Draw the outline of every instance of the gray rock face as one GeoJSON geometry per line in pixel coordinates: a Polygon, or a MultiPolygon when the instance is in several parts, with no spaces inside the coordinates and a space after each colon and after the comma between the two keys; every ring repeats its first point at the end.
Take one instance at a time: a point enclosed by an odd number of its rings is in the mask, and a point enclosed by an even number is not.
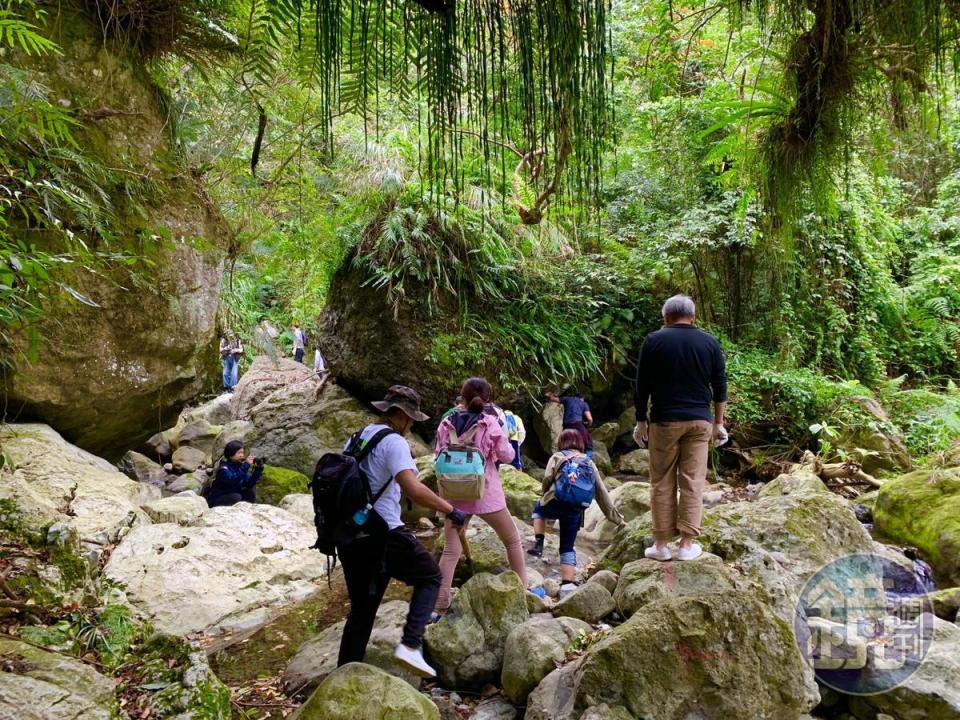
{"type": "MultiPolygon", "coordinates": [[[[628,522],[650,511],[650,495],[649,484],[636,482],[628,482],[610,491],[610,496],[615,506],[628,522]]],[[[584,514],[584,523],[580,533],[584,538],[596,542],[608,543],[612,541],[618,529],[616,525],[608,520],[595,501],[584,514]]]]}
{"type": "Polygon", "coordinates": [[[583,661],[580,659],[566,664],[549,673],[539,684],[529,696],[524,720],[578,720],[581,712],[575,709],[577,686],[577,675],[583,661]]]}
{"type": "Polygon", "coordinates": [[[593,582],[601,584],[604,587],[612,594],[616,589],[618,582],[618,578],[617,574],[609,570],[600,570],[595,573],[589,578],[588,582],[593,582]]]}
{"type": "Polygon", "coordinates": [[[178,448],[188,447],[200,450],[206,458],[206,462],[210,463],[215,453],[218,457],[222,452],[222,448],[215,448],[215,441],[223,428],[218,425],[211,425],[207,420],[200,418],[186,423],[177,435],[178,448]]]}
{"type": "Polygon", "coordinates": [[[195,523],[208,509],[207,501],[195,493],[187,491],[181,494],[157,500],[143,505],[143,509],[154,523],[171,523],[183,525],[189,525],[195,523]]]}
{"type": "Polygon", "coordinates": [[[864,471],[873,474],[883,471],[911,470],[912,463],[903,434],[893,425],[882,406],[873,398],[864,397],[855,399],[856,404],[872,419],[871,423],[856,424],[842,429],[835,442],[836,446],[842,448],[856,457],[858,449],[866,450],[871,453],[860,458],[864,471]]]}
{"type": "MultiPolygon", "coordinates": [[[[337,659],[345,621],[341,621],[327,628],[318,635],[303,644],[288,664],[282,675],[287,692],[299,694],[312,692],[337,666],[337,659]]],[[[402,632],[409,606],[406,602],[396,600],[385,603],[379,608],[375,624],[364,658],[364,663],[372,665],[406,681],[416,688],[420,686],[420,678],[403,671],[393,658],[393,652],[401,640],[402,632]]]]}
{"type": "Polygon", "coordinates": [[[555,615],[576,618],[589,623],[597,623],[616,609],[616,605],[610,592],[600,583],[588,583],[581,586],[559,601],[553,610],[555,615]]]}
{"type": "Polygon", "coordinates": [[[439,710],[430,700],[402,680],[370,665],[358,663],[351,663],[336,670],[328,676],[294,716],[292,720],[325,720],[395,719],[440,720],[439,710]]]}
{"type": "Polygon", "coordinates": [[[0,639],[0,655],[4,660],[4,667],[0,675],[0,717],[4,720],[112,720],[119,714],[114,695],[114,683],[111,679],[100,674],[89,665],[73,658],[44,650],[18,641],[0,639]]]}
{"type": "Polygon", "coordinates": [[[170,142],[168,111],[143,62],[114,45],[105,45],[90,15],[62,6],[49,16],[63,53],[28,60],[31,81],[51,89],[51,102],[68,102],[71,108],[110,108],[116,115],[92,120],[77,112],[71,134],[81,150],[106,167],[129,168],[150,179],[149,190],[139,202],[130,202],[124,184],[106,185],[116,212],[109,228],[111,250],[144,254],[152,263],[149,270],[138,268],[139,282],[133,286],[127,265],[108,272],[108,276],[78,271],[68,282],[100,307],[91,307],[54,293],[39,332],[45,341],[37,362],[20,364],[5,389],[8,415],[49,423],[82,448],[115,457],[135,445],[175,418],[183,403],[199,394],[217,373],[216,328],[222,254],[217,248],[229,236],[226,224],[205,198],[170,142]],[[151,249],[142,242],[143,235],[152,233],[170,238],[151,249]],[[94,77],[109,78],[109,82],[91,82],[94,77]]]}
{"type": "Polygon", "coordinates": [[[174,471],[180,473],[192,473],[202,466],[208,463],[208,456],[203,450],[188,446],[180,446],[173,452],[172,461],[174,471]]]}
{"type": "Polygon", "coordinates": [[[159,630],[175,635],[204,631],[213,636],[252,630],[270,620],[281,608],[303,600],[322,589],[318,581],[325,573],[325,560],[312,546],[316,539],[315,529],[292,514],[273,506],[242,503],[234,506],[211,508],[190,527],[166,523],[135,527],[113,552],[103,574],[125,584],[126,599],[140,617],[150,620],[159,630]]]}
{"type": "Polygon", "coordinates": [[[693,596],[730,592],[743,583],[717,556],[705,554],[695,561],[663,563],[655,560],[643,559],[632,562],[623,567],[613,597],[618,609],[626,616],[630,616],[648,604],[670,597],[693,596]]]}
{"type": "Polygon", "coordinates": [[[477,688],[499,681],[507,636],[514,628],[529,618],[524,592],[516,574],[507,572],[497,576],[484,573],[475,576],[462,586],[442,621],[428,627],[425,637],[425,647],[429,658],[436,669],[441,683],[447,687],[477,688]]]}
{"type": "Polygon", "coordinates": [[[128,451],[123,457],[118,465],[119,470],[128,477],[138,482],[150,484],[161,488],[166,485],[168,472],[160,465],[144,455],[133,451],[128,451]]]}
{"type": "Polygon", "coordinates": [[[15,469],[0,482],[0,497],[13,500],[30,522],[40,525],[47,525],[60,521],[76,531],[81,540],[105,544],[116,539],[122,530],[148,521],[147,517],[139,508],[141,484],[130,479],[106,461],[70,444],[48,426],[36,424],[0,425],[0,443],[15,469]]]}
{"type": "Polygon", "coordinates": [[[505,646],[501,683],[505,694],[514,702],[521,705],[526,704],[527,697],[546,675],[554,670],[557,663],[563,660],[573,641],[580,632],[589,633],[592,629],[588,623],[565,617],[556,619],[549,616],[537,615],[511,630],[505,646]]]}
{"type": "Polygon", "coordinates": [[[559,437],[563,429],[563,408],[561,404],[554,402],[545,402],[541,412],[534,417],[534,430],[542,448],[548,453],[555,452],[558,446],[559,437]]]}
{"type": "Polygon", "coordinates": [[[646,449],[636,449],[623,455],[619,458],[618,467],[619,471],[627,474],[643,477],[649,477],[649,451],[646,449]]]}

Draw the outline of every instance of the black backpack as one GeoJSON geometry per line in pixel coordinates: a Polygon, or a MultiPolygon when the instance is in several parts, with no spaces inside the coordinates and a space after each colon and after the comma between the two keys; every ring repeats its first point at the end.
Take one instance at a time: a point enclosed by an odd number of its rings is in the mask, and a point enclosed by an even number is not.
{"type": "Polygon", "coordinates": [[[336,544],[345,537],[344,530],[350,528],[356,529],[352,522],[353,515],[368,505],[372,507],[388,487],[393,478],[389,479],[374,496],[371,491],[369,480],[359,465],[377,446],[380,442],[396,431],[386,428],[376,432],[361,449],[361,431],[354,433],[343,453],[327,453],[318,460],[310,487],[313,499],[314,516],[318,537],[314,547],[332,559],[332,565],[336,563],[336,544]]]}

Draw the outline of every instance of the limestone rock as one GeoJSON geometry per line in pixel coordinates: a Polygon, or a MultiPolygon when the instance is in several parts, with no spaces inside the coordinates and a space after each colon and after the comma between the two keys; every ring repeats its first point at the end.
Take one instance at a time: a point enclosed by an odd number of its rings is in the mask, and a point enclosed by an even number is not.
{"type": "Polygon", "coordinates": [[[618,578],[617,574],[609,570],[599,570],[589,578],[588,582],[595,582],[603,585],[612,595],[618,586],[618,578]]]}
{"type": "MultiPolygon", "coordinates": [[[[317,636],[303,643],[284,669],[283,680],[287,693],[311,693],[322,681],[336,669],[339,648],[345,621],[341,621],[325,629],[317,636]]],[[[377,667],[406,681],[416,688],[420,686],[420,678],[406,672],[393,660],[393,652],[400,642],[409,606],[407,602],[396,600],[384,603],[380,606],[363,662],[377,667]]]]}
{"type": "Polygon", "coordinates": [[[279,502],[279,507],[297,516],[305,523],[312,526],[314,525],[314,512],[312,495],[308,493],[294,493],[286,496],[279,502]]]}
{"type": "Polygon", "coordinates": [[[500,465],[500,475],[509,511],[515,517],[527,520],[531,517],[534,506],[541,496],[541,483],[529,475],[520,471],[509,465],[500,465]]]}
{"type": "Polygon", "coordinates": [[[581,659],[566,664],[550,672],[537,686],[528,698],[524,720],[579,720],[581,712],[574,710],[577,687],[577,676],[583,660],[581,659]]]}
{"type": "Polygon", "coordinates": [[[608,448],[612,448],[616,442],[620,433],[618,422],[607,422],[591,430],[591,435],[595,442],[601,442],[608,448]]]}
{"type": "Polygon", "coordinates": [[[433,448],[428,444],[416,433],[409,433],[405,438],[411,450],[411,454],[416,458],[424,456],[433,455],[433,448]]]}
{"type": "Polygon", "coordinates": [[[175,440],[181,426],[176,427],[163,430],[149,437],[144,443],[142,449],[145,455],[151,458],[155,458],[158,463],[165,462],[170,459],[175,448],[175,440]]]}
{"type": "Polygon", "coordinates": [[[609,706],[602,702],[600,705],[594,706],[587,709],[580,718],[580,720],[634,720],[633,716],[622,706],[609,706]]]}
{"type": "Polygon", "coordinates": [[[563,429],[563,407],[560,403],[552,402],[545,402],[541,412],[534,417],[534,430],[542,448],[548,453],[554,453],[557,449],[560,435],[563,429]]]}
{"type": "Polygon", "coordinates": [[[642,477],[649,477],[649,450],[643,448],[639,448],[621,456],[618,463],[618,469],[620,472],[642,477]]]}
{"type": "Polygon", "coordinates": [[[883,408],[874,398],[862,397],[851,400],[867,415],[871,418],[870,422],[857,423],[841,429],[838,437],[832,444],[855,456],[858,448],[873,453],[860,458],[864,471],[873,475],[881,471],[911,470],[912,464],[903,434],[891,422],[883,408]]]}
{"type": "Polygon", "coordinates": [[[232,395],[231,403],[232,419],[237,420],[248,420],[253,409],[271,395],[284,389],[301,385],[307,385],[314,391],[320,382],[311,368],[287,358],[280,358],[275,362],[267,356],[256,357],[241,378],[232,395]]]}
{"type": "Polygon", "coordinates": [[[391,720],[395,719],[440,720],[439,710],[434,704],[404,681],[370,665],[358,663],[350,663],[336,670],[329,675],[294,716],[292,720],[391,720]]]}
{"type": "Polygon", "coordinates": [[[204,421],[213,426],[221,426],[233,420],[232,406],[233,394],[224,392],[212,399],[196,407],[186,408],[181,412],[180,420],[184,425],[197,421],[204,421]]]}
{"type": "Polygon", "coordinates": [[[602,584],[588,582],[578,588],[558,602],[553,611],[555,615],[576,618],[589,623],[597,623],[616,609],[616,605],[610,592],[602,584]]]}
{"type": "MultiPolygon", "coordinates": [[[[615,506],[628,522],[647,513],[650,509],[650,495],[649,484],[636,482],[628,482],[610,491],[610,496],[615,506]]],[[[586,511],[584,515],[584,523],[581,533],[584,538],[596,542],[610,543],[618,529],[617,525],[607,519],[601,510],[598,503],[594,502],[586,511]]]]}
{"type": "Polygon", "coordinates": [[[628,617],[650,603],[667,598],[704,595],[729,592],[738,587],[738,582],[733,572],[715,555],[705,554],[695,561],[663,563],[655,560],[643,559],[632,562],[623,567],[613,596],[617,607],[624,616],[628,617]]]}
{"type": "MultiPolygon", "coordinates": [[[[178,434],[176,440],[179,449],[185,447],[195,448],[203,452],[208,464],[212,462],[212,458],[222,454],[222,447],[218,449],[215,456],[215,442],[222,429],[220,425],[212,425],[204,419],[196,419],[185,425],[178,434]]],[[[173,458],[176,463],[176,451],[173,458]]]]}
{"type": "Polygon", "coordinates": [[[263,473],[255,488],[258,502],[274,505],[279,505],[283,498],[293,493],[308,493],[309,478],[299,472],[267,464],[264,469],[263,473]]]}
{"type": "Polygon", "coordinates": [[[0,674],[0,717],[4,720],[111,720],[119,714],[114,695],[114,684],[111,678],[103,676],[89,665],[71,657],[48,651],[14,640],[0,639],[0,656],[3,660],[3,670],[0,674]]]}
{"type": "Polygon", "coordinates": [[[197,521],[208,509],[207,501],[195,493],[187,491],[181,494],[161,499],[144,505],[143,509],[155,523],[170,523],[182,525],[190,525],[197,521]]]}
{"type": "Polygon", "coordinates": [[[0,444],[12,463],[13,471],[0,482],[0,498],[12,499],[28,520],[41,526],[61,521],[76,531],[81,540],[104,544],[115,539],[122,529],[148,521],[147,516],[139,509],[140,483],[131,480],[106,461],[68,443],[49,426],[37,424],[0,425],[0,444]]]}
{"type": "Polygon", "coordinates": [[[151,460],[146,456],[134,451],[128,451],[123,457],[118,465],[119,470],[128,477],[138,482],[150,484],[161,488],[165,486],[168,473],[161,465],[151,460]]]}
{"type": "Polygon", "coordinates": [[[605,476],[613,473],[614,467],[607,447],[603,442],[595,441],[593,451],[593,460],[601,474],[605,476]]]}
{"type": "Polygon", "coordinates": [[[945,470],[920,470],[885,483],[878,494],[874,510],[874,526],[878,533],[894,541],[917,547],[941,577],[953,584],[960,585],[960,468],[945,470]]]}
{"type": "Polygon", "coordinates": [[[201,449],[188,446],[180,446],[173,452],[172,461],[174,471],[180,473],[192,473],[208,462],[208,455],[201,449]]]}
{"type": "MultiPolygon", "coordinates": [[[[183,404],[201,392],[217,371],[216,326],[224,245],[230,229],[203,191],[172,144],[167,103],[135,49],[123,43],[104,44],[96,16],[66,3],[48,14],[44,36],[55,38],[62,51],[29,58],[29,82],[48,89],[52,101],[68,102],[72,111],[71,136],[79,153],[103,168],[125,168],[132,178],[148,178],[149,190],[133,201],[126,182],[99,182],[113,211],[102,235],[110,237],[110,252],[133,253],[151,263],[133,287],[126,263],[96,274],[79,268],[63,280],[97,304],[96,308],[72,300],[63,293],[51,293],[45,301],[45,314],[34,327],[45,342],[35,363],[19,363],[6,384],[6,416],[41,420],[57,428],[67,439],[92,452],[117,457],[175,418],[183,404]],[[72,110],[106,108],[117,111],[106,118],[72,110]],[[143,242],[150,234],[167,239],[158,243],[143,242]]],[[[15,342],[25,348],[26,338],[15,342]]]]}
{"type": "Polygon", "coordinates": [[[326,573],[323,556],[311,547],[317,538],[314,528],[290,513],[269,505],[241,503],[234,506],[211,508],[190,528],[167,523],[135,527],[112,553],[103,574],[126,585],[126,599],[140,617],[150,620],[161,631],[176,635],[205,631],[212,635],[257,628],[284,606],[301,601],[321,590],[317,581],[326,573]]]}
{"type": "Polygon", "coordinates": [[[211,479],[207,473],[201,471],[199,472],[189,473],[179,476],[173,475],[169,477],[169,481],[165,489],[167,493],[178,495],[184,492],[200,493],[207,482],[211,479]]]}
{"type": "Polygon", "coordinates": [[[601,568],[608,569],[619,572],[623,565],[636,559],[644,557],[644,550],[652,541],[652,517],[649,511],[631,520],[627,521],[627,525],[614,534],[610,544],[602,553],[599,563],[601,568]]]}
{"type": "Polygon", "coordinates": [[[580,632],[589,633],[592,629],[587,623],[571,618],[554,618],[547,616],[534,616],[511,631],[507,637],[501,676],[501,684],[506,695],[514,702],[520,705],[526,704],[527,697],[546,675],[554,670],[557,663],[563,660],[573,641],[580,632]]]}
{"type": "Polygon", "coordinates": [[[514,628],[528,619],[524,589],[515,573],[506,572],[500,575],[482,573],[471,578],[460,590],[441,622],[428,626],[425,637],[425,647],[443,685],[450,687],[479,688],[499,680],[507,636],[514,628]]]}
{"type": "Polygon", "coordinates": [[[574,706],[579,709],[602,704],[625,707],[634,717],[665,718],[796,717],[815,706],[820,699],[811,669],[807,666],[796,646],[790,626],[750,593],[730,592],[669,599],[648,605],[596,643],[585,656],[575,676],[574,706]]]}

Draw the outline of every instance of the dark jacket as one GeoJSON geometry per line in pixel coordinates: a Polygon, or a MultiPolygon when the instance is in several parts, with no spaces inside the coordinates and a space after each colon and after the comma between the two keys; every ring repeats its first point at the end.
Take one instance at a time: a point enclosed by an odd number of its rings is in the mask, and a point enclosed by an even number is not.
{"type": "Polygon", "coordinates": [[[263,465],[256,465],[252,466],[245,461],[235,462],[231,461],[222,462],[213,481],[210,493],[211,498],[234,493],[239,493],[254,486],[259,479],[263,471],[263,465]]]}

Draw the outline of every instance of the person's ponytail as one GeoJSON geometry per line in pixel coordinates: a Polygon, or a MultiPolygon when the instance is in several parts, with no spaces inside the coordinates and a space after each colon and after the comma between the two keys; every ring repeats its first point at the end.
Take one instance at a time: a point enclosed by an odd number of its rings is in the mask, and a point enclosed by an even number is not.
{"type": "Polygon", "coordinates": [[[463,385],[460,393],[466,408],[470,413],[477,414],[482,413],[487,402],[491,400],[493,396],[493,392],[489,383],[483,378],[474,377],[468,379],[463,385]]]}
{"type": "Polygon", "coordinates": [[[475,414],[479,414],[483,412],[485,405],[483,398],[478,395],[472,398],[467,406],[467,410],[471,413],[475,414]]]}

